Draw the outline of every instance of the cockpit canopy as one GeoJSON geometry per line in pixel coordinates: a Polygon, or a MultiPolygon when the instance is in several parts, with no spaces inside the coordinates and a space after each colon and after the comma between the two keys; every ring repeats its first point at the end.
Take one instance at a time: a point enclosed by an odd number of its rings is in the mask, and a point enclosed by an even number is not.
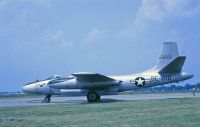
{"type": "Polygon", "coordinates": [[[54,75],[48,78],[46,79],[48,80],[52,80],[66,78],[62,75],[54,75]]]}
{"type": "Polygon", "coordinates": [[[68,77],[61,75],[54,75],[44,80],[37,80],[33,82],[26,84],[23,86],[29,85],[33,83],[35,83],[47,80],[51,80],[53,82],[61,81],[62,79],[62,81],[67,80],[74,79],[74,76],[68,76],[68,77]]]}

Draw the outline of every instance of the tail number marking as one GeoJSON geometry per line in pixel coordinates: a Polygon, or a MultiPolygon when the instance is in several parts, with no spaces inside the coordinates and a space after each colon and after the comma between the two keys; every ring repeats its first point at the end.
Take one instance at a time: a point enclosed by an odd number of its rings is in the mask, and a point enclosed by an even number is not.
{"type": "Polygon", "coordinates": [[[156,81],[171,81],[172,80],[171,76],[160,76],[162,77],[158,76],[151,76],[151,81],[155,82],[156,81]]]}

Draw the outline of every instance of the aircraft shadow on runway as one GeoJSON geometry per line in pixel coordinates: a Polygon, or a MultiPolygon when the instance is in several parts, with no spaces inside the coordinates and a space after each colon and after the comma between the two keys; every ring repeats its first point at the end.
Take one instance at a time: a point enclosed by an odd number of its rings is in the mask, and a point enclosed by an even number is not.
{"type": "MultiPolygon", "coordinates": [[[[78,104],[76,103],[81,104],[92,104],[86,100],[79,99],[81,100],[69,100],[57,101],[53,101],[49,103],[43,103],[45,104],[73,104],[75,103],[78,104]]],[[[114,99],[104,98],[103,100],[102,98],[100,102],[93,102],[96,103],[109,103],[123,101],[125,100],[114,99]]],[[[44,102],[41,102],[43,101],[39,99],[37,100],[24,101],[27,103],[31,103],[36,104],[39,103],[37,104],[42,103],[44,102]]]]}

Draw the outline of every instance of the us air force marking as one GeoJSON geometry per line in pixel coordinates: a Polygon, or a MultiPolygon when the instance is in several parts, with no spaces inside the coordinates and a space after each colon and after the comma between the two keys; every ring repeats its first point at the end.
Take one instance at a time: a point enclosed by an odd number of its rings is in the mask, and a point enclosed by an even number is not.
{"type": "Polygon", "coordinates": [[[145,79],[142,77],[137,77],[135,80],[135,85],[138,87],[143,87],[145,84],[145,79]]]}

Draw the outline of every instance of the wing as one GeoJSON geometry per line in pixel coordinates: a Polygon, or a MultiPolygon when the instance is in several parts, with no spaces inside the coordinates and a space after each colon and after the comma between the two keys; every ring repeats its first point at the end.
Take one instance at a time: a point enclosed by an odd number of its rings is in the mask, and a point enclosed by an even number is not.
{"type": "Polygon", "coordinates": [[[79,73],[75,73],[71,74],[78,80],[76,81],[85,82],[94,82],[92,83],[97,82],[111,82],[115,81],[115,80],[109,77],[96,73],[81,72],[79,73]]]}

